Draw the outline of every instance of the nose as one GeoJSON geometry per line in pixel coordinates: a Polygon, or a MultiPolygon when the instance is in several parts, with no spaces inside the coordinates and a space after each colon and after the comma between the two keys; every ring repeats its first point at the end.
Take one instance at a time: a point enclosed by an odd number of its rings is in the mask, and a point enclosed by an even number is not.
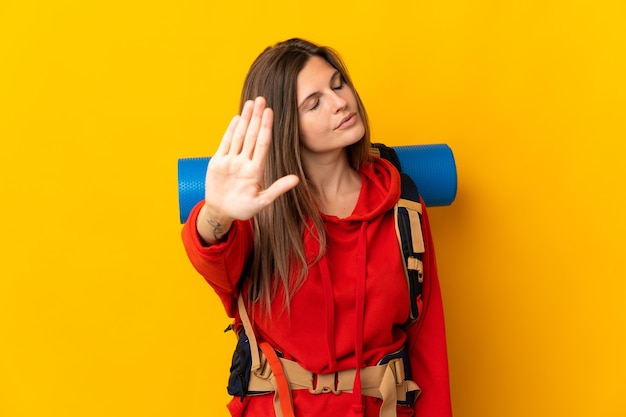
{"type": "Polygon", "coordinates": [[[347,105],[347,101],[339,94],[335,91],[331,89],[331,98],[334,112],[337,113],[344,109],[347,105]]]}

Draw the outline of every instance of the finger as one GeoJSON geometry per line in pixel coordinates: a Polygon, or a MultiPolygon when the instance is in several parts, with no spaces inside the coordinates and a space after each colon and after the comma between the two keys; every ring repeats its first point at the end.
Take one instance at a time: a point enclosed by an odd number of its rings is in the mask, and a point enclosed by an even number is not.
{"type": "Polygon", "coordinates": [[[262,125],[262,117],[264,110],[266,107],[266,100],[262,97],[257,97],[254,102],[253,112],[248,127],[243,145],[242,153],[250,158],[252,157],[261,125],[262,125]]]}
{"type": "Polygon", "coordinates": [[[228,126],[227,130],[226,130],[214,155],[215,156],[219,156],[224,155],[228,153],[233,135],[238,122],[240,117],[241,116],[237,115],[231,121],[228,126]]]}
{"type": "Polygon", "coordinates": [[[272,128],[274,116],[272,108],[266,107],[263,112],[261,119],[261,124],[252,157],[253,162],[259,167],[264,167],[266,162],[268,152],[272,138],[272,128]]]}
{"type": "Polygon", "coordinates": [[[229,150],[229,155],[236,155],[240,153],[245,136],[252,113],[254,103],[251,99],[245,102],[240,117],[233,133],[229,150]]]}
{"type": "Polygon", "coordinates": [[[264,208],[268,206],[275,200],[282,195],[296,186],[299,182],[299,178],[295,175],[291,174],[280,178],[274,182],[271,186],[264,190],[260,204],[264,208]]]}

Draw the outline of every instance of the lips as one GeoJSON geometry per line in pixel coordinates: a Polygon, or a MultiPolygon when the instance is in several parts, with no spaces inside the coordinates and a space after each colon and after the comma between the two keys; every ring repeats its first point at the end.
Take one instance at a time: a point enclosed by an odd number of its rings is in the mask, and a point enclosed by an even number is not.
{"type": "Polygon", "coordinates": [[[336,130],[338,130],[345,129],[350,127],[356,123],[357,117],[356,113],[351,113],[344,117],[336,128],[336,130]]]}

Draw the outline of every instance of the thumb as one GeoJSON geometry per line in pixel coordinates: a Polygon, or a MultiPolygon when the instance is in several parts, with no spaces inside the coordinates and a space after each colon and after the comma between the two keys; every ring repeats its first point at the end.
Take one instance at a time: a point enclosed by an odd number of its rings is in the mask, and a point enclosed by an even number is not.
{"type": "Polygon", "coordinates": [[[291,174],[280,178],[270,185],[263,193],[263,198],[261,204],[264,208],[268,206],[280,196],[295,187],[299,182],[299,178],[295,175],[291,174]]]}

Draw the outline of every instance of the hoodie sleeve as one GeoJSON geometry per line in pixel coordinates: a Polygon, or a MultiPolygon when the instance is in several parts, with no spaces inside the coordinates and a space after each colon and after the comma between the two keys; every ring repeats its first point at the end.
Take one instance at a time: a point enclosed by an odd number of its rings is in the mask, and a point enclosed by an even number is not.
{"type": "Polygon", "coordinates": [[[187,254],[193,266],[205,279],[209,283],[221,300],[229,317],[235,317],[239,287],[238,286],[241,275],[252,250],[253,234],[251,223],[247,221],[234,221],[225,241],[208,247],[203,245],[197,232],[196,223],[199,212],[204,202],[200,202],[192,210],[182,230],[182,240],[187,254]]]}
{"type": "Polygon", "coordinates": [[[452,412],[450,394],[449,375],[442,298],[438,278],[434,248],[431,232],[425,205],[422,200],[422,228],[425,245],[424,268],[424,281],[422,290],[423,308],[421,317],[407,331],[407,345],[409,352],[413,377],[422,390],[421,394],[418,398],[415,405],[416,416],[441,417],[452,417],[452,412]]]}

